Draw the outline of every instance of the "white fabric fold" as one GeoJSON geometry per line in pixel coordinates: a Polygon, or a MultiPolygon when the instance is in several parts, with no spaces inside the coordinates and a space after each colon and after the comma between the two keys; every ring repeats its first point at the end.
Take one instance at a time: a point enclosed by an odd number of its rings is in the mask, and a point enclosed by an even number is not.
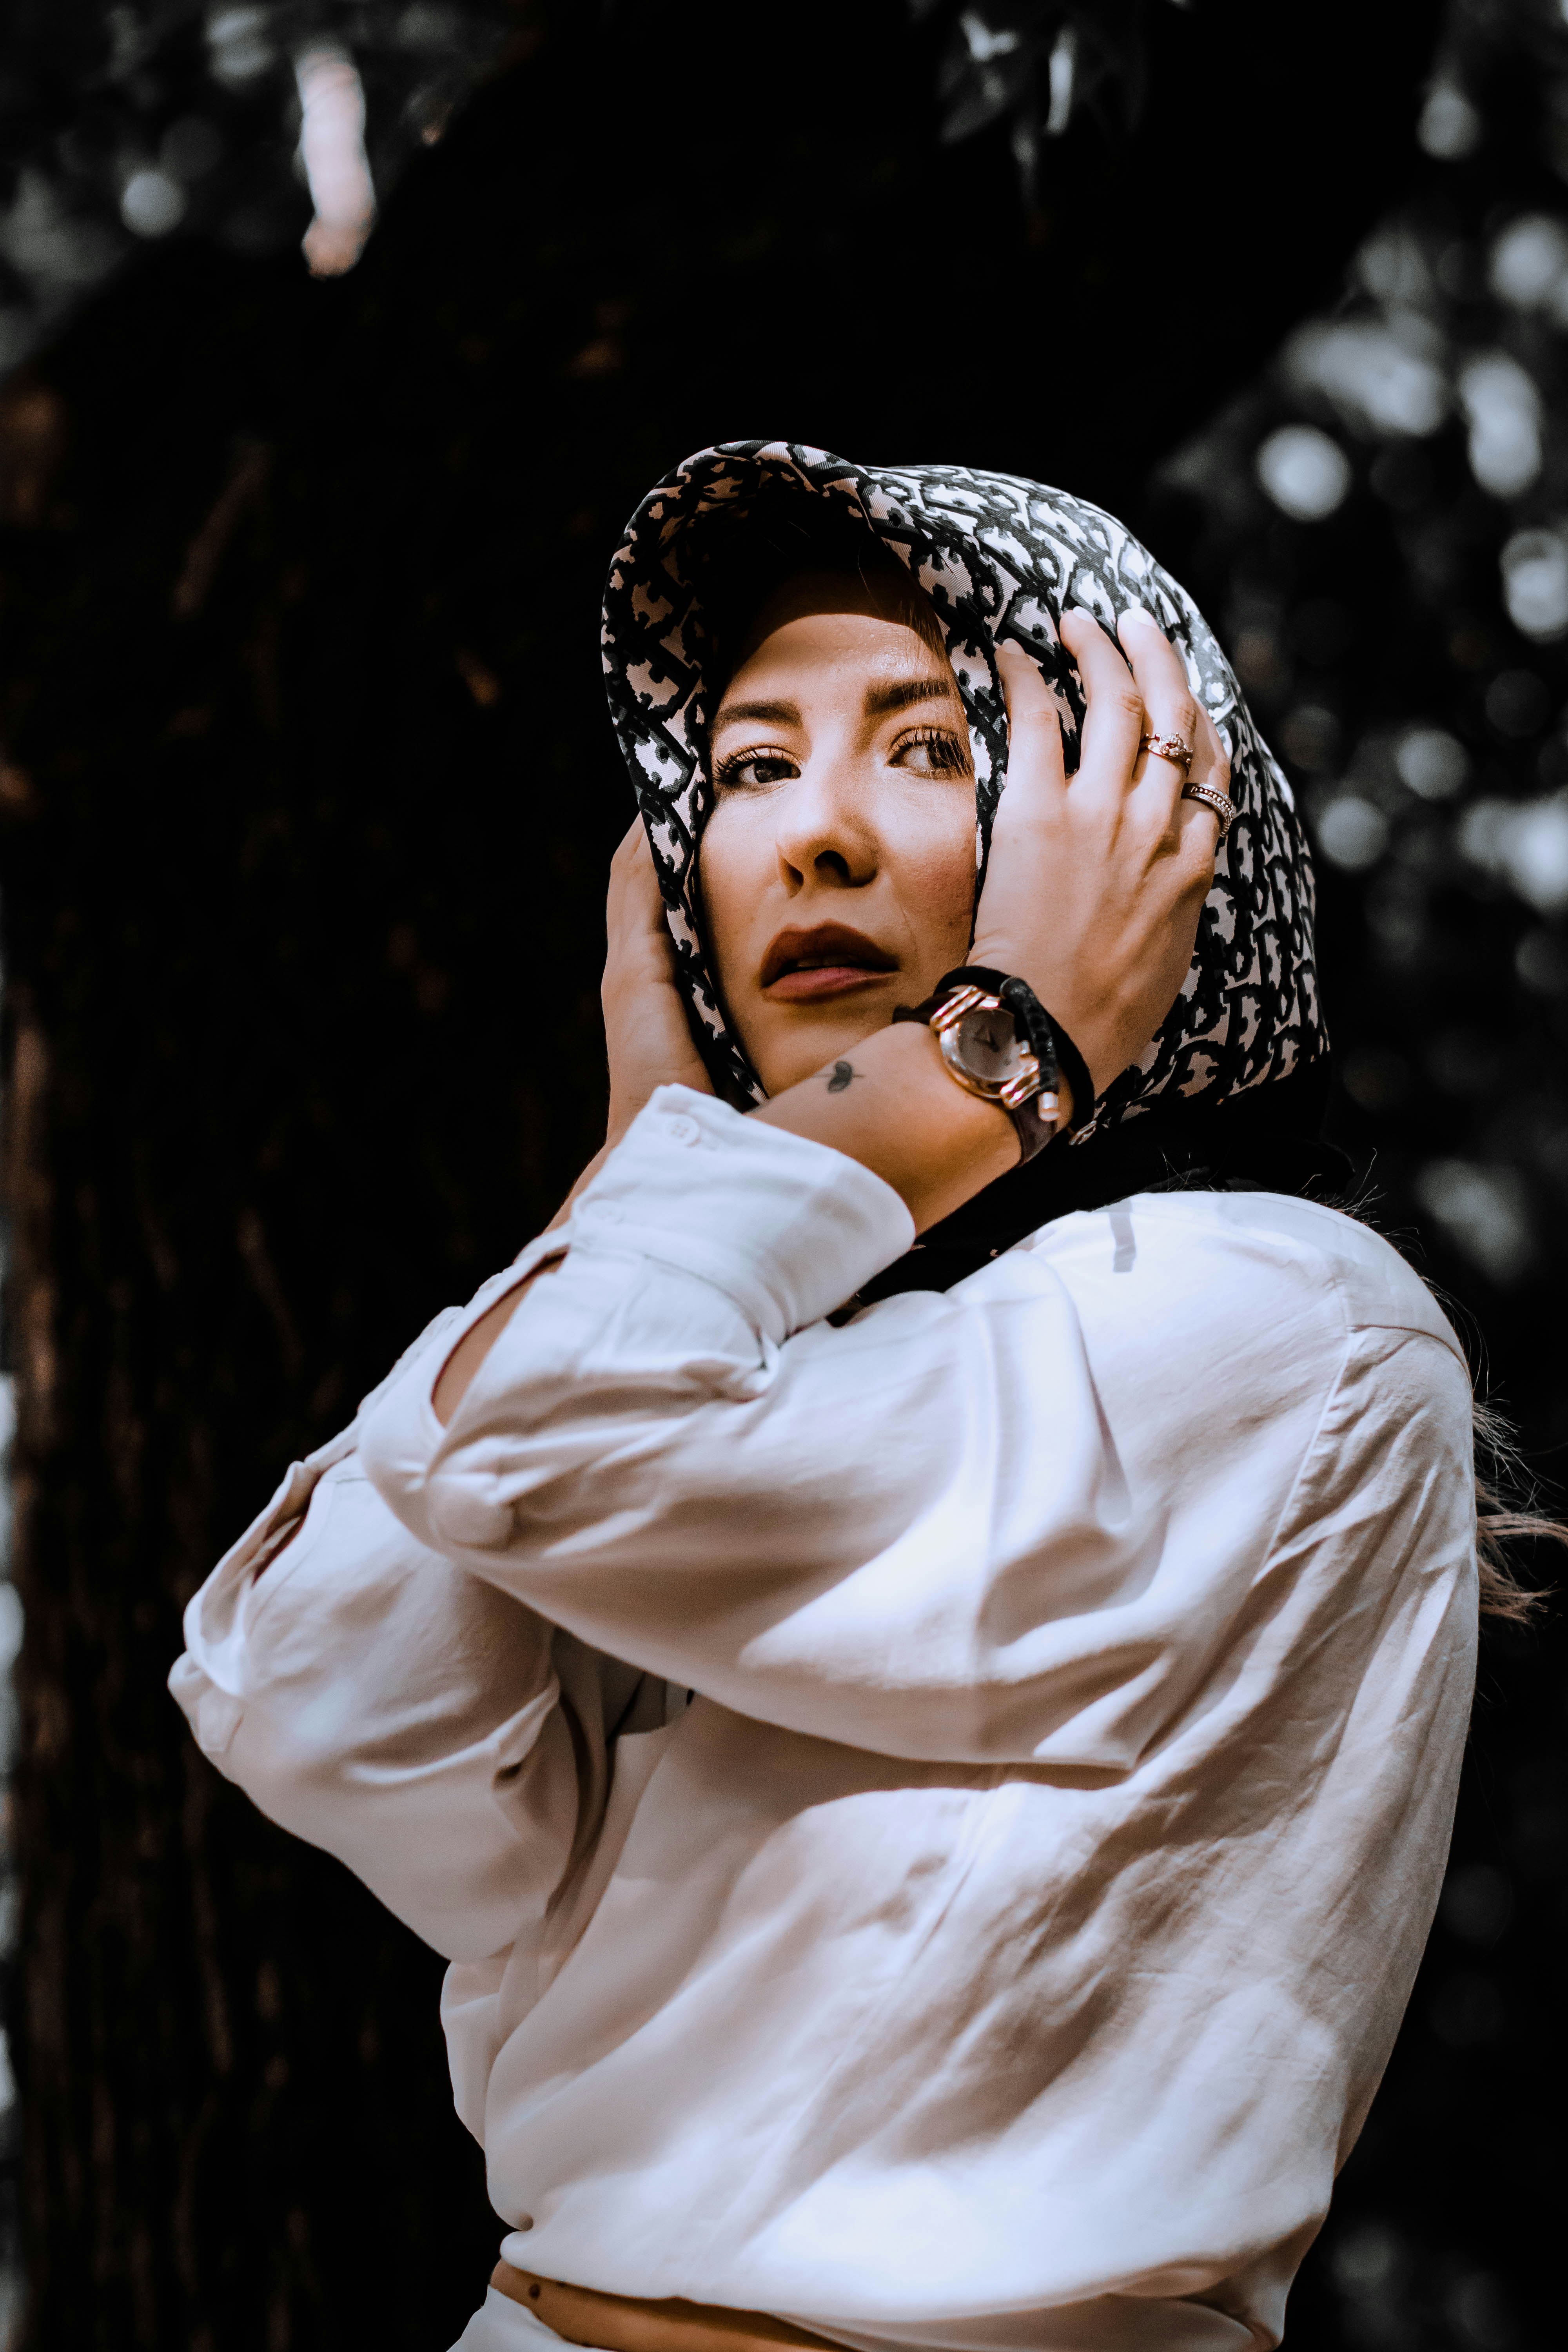
{"type": "MultiPolygon", "coordinates": [[[[538,1934],[574,1852],[581,1808],[602,1806],[606,1733],[628,1705],[637,1679],[410,1539],[369,1483],[357,1454],[358,1422],[289,1472],[273,1498],[190,1602],[170,1686],[208,1757],[280,1826],[339,1856],[410,1927],[450,1958],[479,1958],[538,1934]],[[582,1769],[578,1749],[602,1761],[597,1782],[582,1769]]],[[[362,1414],[410,1362],[443,1362],[459,1316],[450,1309],[436,1319],[362,1408],[362,1414]]],[[[484,1286],[483,1298],[505,1287],[503,1276],[484,1286]]]]}
{"type": "Polygon", "coordinates": [[[223,1567],[193,1605],[178,1687],[196,1723],[214,1691],[243,1707],[216,1760],[278,1819],[331,1849],[454,1957],[443,2008],[461,2112],[482,2138],[510,2259],[583,2285],[782,2313],[848,2343],[956,2352],[1224,2352],[1279,2336],[1286,2289],[1385,2063],[1439,1887],[1471,1690],[1476,1607],[1468,1375],[1446,1318],[1385,1242],[1333,1212],[1264,1194],[1149,1196],[1058,1222],[948,1294],[901,1296],[835,1328],[821,1318],[908,1242],[902,1205],[851,1161],[673,1090],[656,1098],[563,1229],[494,1281],[383,1390],[332,1471],[339,1495],[253,1582],[223,1567]],[[468,1322],[563,1246],[521,1303],[447,1429],[430,1403],[439,1368],[468,1322]]]}

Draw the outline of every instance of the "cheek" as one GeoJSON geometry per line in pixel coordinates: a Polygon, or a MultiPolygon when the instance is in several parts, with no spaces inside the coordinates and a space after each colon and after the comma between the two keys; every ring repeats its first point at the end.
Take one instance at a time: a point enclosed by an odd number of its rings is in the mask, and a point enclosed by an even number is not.
{"type": "Polygon", "coordinates": [[[921,827],[916,835],[908,828],[898,862],[900,897],[908,918],[922,946],[940,955],[951,946],[954,961],[967,945],[973,916],[976,883],[975,842],[973,804],[963,804],[944,812],[941,823],[921,827]]]}

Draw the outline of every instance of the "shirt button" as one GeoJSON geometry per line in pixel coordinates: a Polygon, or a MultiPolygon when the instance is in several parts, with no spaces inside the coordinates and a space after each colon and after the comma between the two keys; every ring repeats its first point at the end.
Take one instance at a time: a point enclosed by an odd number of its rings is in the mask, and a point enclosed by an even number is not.
{"type": "Polygon", "coordinates": [[[667,1133],[671,1140],[685,1145],[694,1145],[700,1141],[700,1130],[695,1121],[684,1116],[674,1116],[667,1122],[667,1133]]]}

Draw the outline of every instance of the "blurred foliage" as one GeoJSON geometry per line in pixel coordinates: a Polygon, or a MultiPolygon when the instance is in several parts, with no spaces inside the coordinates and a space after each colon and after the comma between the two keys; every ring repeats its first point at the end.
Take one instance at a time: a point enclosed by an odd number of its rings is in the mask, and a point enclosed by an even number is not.
{"type": "MultiPolygon", "coordinates": [[[[440,137],[453,109],[490,72],[524,56],[540,33],[533,0],[15,0],[0,30],[0,374],[27,356],[80,300],[149,243],[193,235],[242,254],[269,253],[301,236],[309,213],[299,161],[298,60],[325,42],[351,58],[365,89],[368,156],[377,194],[384,199],[412,153],[440,137]]],[[[1026,203],[1038,201],[1041,137],[1059,137],[1086,106],[1100,129],[1136,127],[1148,85],[1147,8],[1187,5],[1179,0],[909,0],[915,25],[940,25],[942,40],[937,69],[942,138],[960,142],[1005,117],[1026,203]]],[[[616,35],[616,0],[604,0],[606,33],[616,35]]]]}
{"type": "Polygon", "coordinates": [[[0,373],[23,359],[90,292],[145,246],[172,236],[199,236],[240,254],[264,254],[301,237],[311,209],[296,163],[300,121],[296,61],[326,42],[352,55],[365,89],[369,157],[377,190],[384,195],[411,154],[440,135],[452,108],[484,74],[527,48],[529,0],[9,0],[0,35],[0,373]]]}
{"type": "MultiPolygon", "coordinates": [[[[1568,1354],[1562,1340],[1568,1244],[1568,14],[1552,0],[1457,0],[1422,107],[1408,195],[1361,247],[1340,301],[1290,333],[1271,367],[1160,468],[1151,535],[1211,611],[1303,802],[1318,848],[1322,971],[1342,1090],[1339,1123],[1364,1173],[1370,1212],[1448,1295],[1479,1366],[1522,1423],[1532,1455],[1561,1490],[1568,1431],[1568,1354]]],[[[1389,2075],[1292,2302],[1290,2341],[1370,2352],[1522,2352],[1552,2320],[1531,2249],[1556,2229],[1565,2038],[1554,1960],[1568,1924],[1568,1700],[1560,1601],[1540,1634],[1489,1636],[1451,1871],[1415,2000],[1389,2075]]]]}
{"type": "MultiPolygon", "coordinates": [[[[1443,1264],[1508,1297],[1563,1270],[1568,1159],[1568,20],[1538,0],[1461,0],[1420,124],[1430,162],[1416,194],[1364,242],[1340,304],[1296,330],[1266,375],[1161,468],[1163,487],[1197,509],[1186,564],[1212,602],[1255,708],[1296,781],[1314,830],[1336,952],[1327,958],[1343,1086],[1378,1156],[1376,1181],[1435,1229],[1443,1264]]],[[[1568,1438],[1568,1389],[1560,1374],[1531,1412],[1568,1438]]]]}
{"type": "MultiPolygon", "coordinates": [[[[1032,206],[1040,199],[1041,140],[1060,138],[1084,108],[1109,138],[1135,130],[1142,119],[1149,88],[1151,59],[1144,22],[1150,0],[910,0],[917,22],[939,16],[950,22],[937,75],[942,138],[956,144],[1001,119],[1006,120],[1025,202],[1032,206]]],[[[1153,5],[1188,6],[1192,0],[1152,0],[1153,5]]]]}

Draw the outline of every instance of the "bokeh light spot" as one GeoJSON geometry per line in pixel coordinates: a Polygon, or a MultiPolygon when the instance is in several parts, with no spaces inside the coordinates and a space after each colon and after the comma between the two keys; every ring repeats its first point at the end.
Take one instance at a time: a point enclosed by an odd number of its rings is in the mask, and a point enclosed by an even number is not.
{"type": "Polygon", "coordinates": [[[1331,863],[1348,872],[1363,872],[1376,864],[1387,847],[1389,836],[1388,820],[1375,804],[1356,793],[1343,793],[1330,800],[1318,815],[1316,831],[1319,847],[1331,863]]]}
{"type": "Polygon", "coordinates": [[[1500,1286],[1514,1282],[1527,1270],[1534,1255],[1533,1239],[1522,1182],[1515,1171],[1507,1168],[1491,1168],[1458,1159],[1441,1159],[1426,1164],[1417,1174],[1415,1189],[1419,1204],[1469,1261],[1500,1286]]]}
{"type": "Polygon", "coordinates": [[[1464,93],[1453,82],[1438,81],[1428,91],[1417,126],[1417,141],[1426,152],[1437,160],[1457,161],[1471,153],[1480,141],[1481,117],[1464,93]]]}
{"type": "Polygon", "coordinates": [[[1554,914],[1568,907],[1568,801],[1557,796],[1521,803],[1489,797],[1475,802],[1463,814],[1457,835],[1462,855],[1482,870],[1505,879],[1519,896],[1542,914],[1554,914]]]}
{"type": "Polygon", "coordinates": [[[1310,772],[1321,772],[1331,770],[1338,757],[1341,740],[1340,723],[1332,712],[1318,704],[1302,704],[1289,713],[1279,731],[1279,745],[1286,758],[1297,766],[1310,772]]]}
{"type": "Polygon", "coordinates": [[[268,37],[269,10],[260,5],[235,5],[212,8],[207,16],[205,28],[212,74],[221,84],[237,89],[258,79],[274,65],[277,53],[268,37]]]}
{"type": "Polygon", "coordinates": [[[1500,861],[1506,876],[1520,897],[1542,913],[1555,913],[1568,907],[1568,802],[1556,798],[1521,806],[1504,830],[1500,845],[1500,861]]]}
{"type": "Polygon", "coordinates": [[[1468,772],[1468,759],[1463,746],[1448,731],[1432,727],[1414,727],[1405,733],[1394,749],[1394,765],[1402,782],[1422,799],[1437,803],[1455,797],[1463,787],[1468,772]]]}
{"type": "Polygon", "coordinates": [[[1389,2283],[1397,2266],[1401,2249],[1395,2233],[1382,2224],[1369,2221],[1342,2234],[1333,2244],[1331,2265],[1337,2284],[1346,2291],[1361,2294],[1389,2283]]]}
{"type": "Polygon", "coordinates": [[[1400,313],[1397,326],[1385,321],[1360,320],[1331,325],[1312,324],[1293,338],[1287,351],[1287,367],[1297,382],[1327,394],[1352,425],[1376,433],[1422,437],[1436,431],[1449,411],[1449,394],[1446,379],[1432,359],[1423,320],[1414,313],[1400,313]]]}
{"type": "Polygon", "coordinates": [[[187,200],[179,183],[162,169],[144,168],[134,173],[126,183],[121,197],[121,214],[126,226],[140,237],[155,238],[172,232],[184,217],[187,200]]]}
{"type": "Polygon", "coordinates": [[[1491,291],[1519,309],[1530,310],[1542,306],[1568,270],[1568,233],[1557,220],[1542,215],[1530,215],[1514,221],[1500,235],[1492,248],[1489,274],[1491,291]]]}
{"type": "Polygon", "coordinates": [[[1556,533],[1537,529],[1516,532],[1504,546],[1500,558],[1505,601],[1510,620],[1522,634],[1539,642],[1553,641],[1568,631],[1568,550],[1556,533]]]}
{"type": "Polygon", "coordinates": [[[1472,360],[1459,372],[1458,392],[1469,428],[1468,457],[1476,480],[1485,489],[1500,497],[1514,497],[1535,480],[1542,466],[1541,401],[1532,379],[1518,362],[1504,352],[1490,352],[1472,360]]]}
{"type": "Polygon", "coordinates": [[[1342,502],[1351,486],[1351,467],[1343,452],[1331,437],[1312,425],[1298,425],[1279,428],[1262,444],[1257,457],[1258,476],[1266,492],[1280,509],[1297,520],[1319,520],[1332,513],[1342,502]]]}

